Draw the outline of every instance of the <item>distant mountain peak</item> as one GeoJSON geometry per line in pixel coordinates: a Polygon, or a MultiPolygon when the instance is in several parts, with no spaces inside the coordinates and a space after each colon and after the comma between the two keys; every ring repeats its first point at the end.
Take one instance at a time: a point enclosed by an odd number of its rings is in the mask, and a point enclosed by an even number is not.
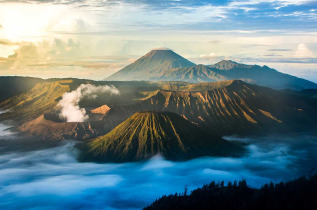
{"type": "Polygon", "coordinates": [[[163,50],[174,51],[172,49],[165,47],[158,47],[160,48],[155,48],[150,51],[153,51],[163,50]]]}
{"type": "Polygon", "coordinates": [[[222,70],[228,70],[238,67],[243,67],[248,65],[238,63],[234,61],[230,60],[223,60],[213,65],[211,65],[211,67],[216,68],[222,70]]]}
{"type": "Polygon", "coordinates": [[[217,63],[218,64],[240,64],[238,62],[230,60],[225,60],[227,59],[223,60],[217,63]]]}
{"type": "Polygon", "coordinates": [[[157,49],[153,49],[149,52],[140,58],[140,59],[148,57],[152,57],[157,56],[154,58],[158,59],[163,60],[177,60],[184,59],[183,57],[176,53],[172,50],[168,48],[155,48],[157,49]]]}
{"type": "Polygon", "coordinates": [[[116,80],[120,81],[127,80],[153,80],[157,79],[159,75],[172,69],[187,67],[195,66],[195,64],[176,53],[170,49],[166,48],[158,48],[152,50],[131,64],[122,69],[109,77],[105,80],[116,80]]]}
{"type": "Polygon", "coordinates": [[[279,89],[291,88],[292,89],[316,89],[317,85],[315,83],[286,74],[277,71],[277,70],[264,66],[243,64],[232,60],[224,60],[212,65],[196,65],[190,61],[176,53],[171,49],[163,47],[154,49],[134,62],[107,78],[104,80],[121,81],[181,81],[194,83],[205,82],[211,82],[236,79],[239,79],[249,83],[253,83],[264,86],[279,89]]]}

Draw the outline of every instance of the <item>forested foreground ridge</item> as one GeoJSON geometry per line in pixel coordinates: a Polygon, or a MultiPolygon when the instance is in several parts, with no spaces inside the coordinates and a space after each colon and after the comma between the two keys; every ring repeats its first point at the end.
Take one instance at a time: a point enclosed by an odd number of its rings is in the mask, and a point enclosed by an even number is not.
{"type": "Polygon", "coordinates": [[[167,210],[171,209],[175,210],[179,209],[203,209],[232,210],[254,209],[258,210],[303,209],[316,209],[317,205],[317,176],[316,174],[308,178],[302,177],[285,183],[281,182],[276,184],[272,183],[266,184],[259,189],[250,188],[244,180],[237,182],[230,182],[225,186],[224,182],[216,183],[214,181],[209,184],[195,190],[194,189],[189,195],[186,188],[184,193],[165,196],[165,195],[144,209],[144,210],[163,209],[167,210]]]}

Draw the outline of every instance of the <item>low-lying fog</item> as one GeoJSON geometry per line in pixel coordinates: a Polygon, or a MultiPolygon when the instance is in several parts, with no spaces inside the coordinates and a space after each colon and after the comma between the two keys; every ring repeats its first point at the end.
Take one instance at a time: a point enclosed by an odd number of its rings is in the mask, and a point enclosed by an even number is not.
{"type": "Polygon", "coordinates": [[[246,179],[250,186],[258,187],[267,182],[293,179],[301,175],[308,175],[316,162],[317,158],[317,139],[313,137],[303,136],[273,138],[241,139],[227,138],[231,140],[247,141],[250,145],[248,147],[249,152],[246,156],[239,158],[216,158],[206,157],[184,162],[175,162],[167,161],[160,157],[155,157],[148,161],[137,163],[111,164],[80,163],[76,161],[77,152],[74,141],[64,141],[56,145],[43,143],[39,144],[26,139],[12,138],[12,132],[6,131],[7,126],[0,125],[0,208],[5,209],[24,208],[47,209],[67,209],[71,208],[82,209],[88,208],[109,209],[140,209],[164,194],[168,194],[184,191],[185,186],[193,189],[208,183],[213,180],[218,181],[238,180],[246,179]]]}

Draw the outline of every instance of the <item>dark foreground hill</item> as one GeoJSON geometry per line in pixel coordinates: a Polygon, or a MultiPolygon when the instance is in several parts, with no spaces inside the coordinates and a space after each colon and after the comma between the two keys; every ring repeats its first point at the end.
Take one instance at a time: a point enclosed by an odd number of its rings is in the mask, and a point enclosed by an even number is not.
{"type": "Polygon", "coordinates": [[[201,129],[175,113],[167,112],[159,112],[149,111],[147,112],[140,112],[135,114],[122,123],[107,134],[96,139],[88,143],[82,158],[85,160],[91,160],[99,162],[113,162],[136,161],[147,159],[159,154],[170,160],[183,160],[201,156],[223,156],[236,155],[243,151],[240,146],[222,139],[201,129]]]}
{"type": "Polygon", "coordinates": [[[276,184],[271,183],[265,185],[259,189],[253,189],[247,186],[245,181],[230,183],[225,187],[223,183],[218,183],[212,182],[208,185],[206,185],[193,191],[188,195],[186,191],[182,194],[179,194],[164,196],[149,206],[143,209],[148,210],[164,209],[165,210],[193,210],[191,209],[207,210],[211,209],[218,210],[240,210],[244,209],[265,210],[287,210],[308,209],[312,210],[317,208],[317,174],[307,179],[304,177],[289,182],[276,184]]]}

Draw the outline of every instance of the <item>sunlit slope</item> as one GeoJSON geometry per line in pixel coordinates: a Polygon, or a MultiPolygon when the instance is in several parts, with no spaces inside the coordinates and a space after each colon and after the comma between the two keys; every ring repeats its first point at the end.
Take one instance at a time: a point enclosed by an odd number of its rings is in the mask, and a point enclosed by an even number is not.
{"type": "Polygon", "coordinates": [[[159,112],[149,111],[147,112],[140,112],[135,114],[119,125],[109,133],[94,140],[88,144],[87,152],[83,155],[83,159],[106,162],[136,161],[146,159],[158,154],[163,155],[166,159],[176,160],[187,159],[199,156],[224,156],[237,154],[241,152],[241,148],[201,129],[175,113],[167,112],[159,112]]]}
{"type": "Polygon", "coordinates": [[[28,91],[32,89],[37,83],[44,82],[44,80],[39,78],[26,77],[14,76],[0,76],[0,102],[1,102],[9,98],[14,96],[28,91]]]}
{"type": "Polygon", "coordinates": [[[70,90],[70,85],[72,82],[72,80],[63,80],[59,81],[51,82],[38,83],[29,91],[20,95],[11,98],[1,103],[0,104],[1,109],[10,109],[10,112],[1,115],[1,119],[20,120],[34,119],[47,111],[51,110],[56,106],[58,99],[60,99],[64,93],[70,90]]]}
{"type": "MultiPolygon", "coordinates": [[[[80,107],[89,108],[96,108],[105,104],[114,105],[131,104],[135,103],[137,99],[144,97],[143,92],[153,91],[159,89],[163,89],[178,90],[180,87],[188,85],[190,83],[178,82],[151,82],[135,81],[127,82],[97,81],[74,79],[49,79],[47,80],[41,80],[41,83],[35,84],[33,88],[27,89],[20,94],[10,98],[4,101],[0,102],[0,109],[10,110],[10,112],[1,115],[0,120],[16,120],[21,122],[25,122],[31,119],[35,119],[45,113],[52,111],[65,92],[74,91],[80,84],[91,84],[97,86],[105,85],[114,86],[119,89],[120,95],[113,95],[98,93],[98,97],[93,99],[85,98],[80,101],[80,107]]],[[[29,78],[18,80],[22,83],[29,83],[29,78]]],[[[9,82],[8,79],[3,79],[3,81],[9,82]]],[[[21,84],[21,86],[27,86],[27,84],[21,84]]]]}
{"type": "Polygon", "coordinates": [[[182,87],[183,91],[158,90],[138,104],[139,109],[147,110],[171,111],[183,116],[187,119],[191,121],[221,134],[246,134],[266,132],[274,132],[297,131],[310,130],[316,127],[317,108],[317,101],[314,99],[286,94],[279,91],[250,84],[237,80],[232,80],[223,82],[196,84],[182,87]]]}

